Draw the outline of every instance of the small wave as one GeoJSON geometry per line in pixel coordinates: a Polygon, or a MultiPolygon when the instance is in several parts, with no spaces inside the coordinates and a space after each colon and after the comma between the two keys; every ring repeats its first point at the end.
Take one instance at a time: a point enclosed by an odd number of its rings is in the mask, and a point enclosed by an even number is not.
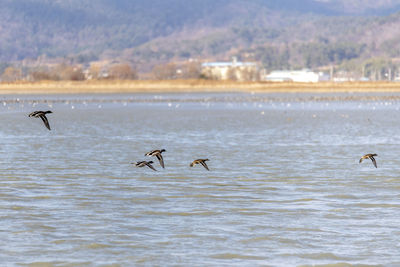
{"type": "Polygon", "coordinates": [[[356,206],[364,208],[400,208],[400,204],[396,204],[380,203],[360,203],[356,204],[356,206]]]}
{"type": "Polygon", "coordinates": [[[219,214],[216,212],[207,211],[195,212],[166,212],[148,211],[144,211],[146,212],[142,212],[146,215],[150,215],[165,216],[211,216],[219,214]]]}
{"type": "Polygon", "coordinates": [[[91,249],[99,249],[112,247],[110,245],[99,243],[91,243],[89,244],[88,244],[84,247],[91,249]]]}
{"type": "Polygon", "coordinates": [[[337,263],[321,264],[303,265],[298,266],[301,267],[306,267],[310,266],[315,267],[350,267],[357,266],[361,267],[374,266],[382,266],[380,265],[374,265],[360,264],[356,264],[356,265],[343,262],[339,262],[337,263]]]}
{"type": "Polygon", "coordinates": [[[299,254],[295,255],[301,258],[316,260],[323,260],[321,259],[328,260],[343,260],[347,261],[354,260],[353,258],[340,256],[336,255],[332,253],[311,253],[307,254],[299,254]]]}
{"type": "Polygon", "coordinates": [[[267,241],[273,240],[275,239],[270,236],[257,236],[259,237],[255,237],[247,239],[241,240],[240,242],[244,244],[255,243],[257,243],[267,241]]]}
{"type": "MultiPolygon", "coordinates": [[[[46,261],[40,262],[34,261],[36,262],[31,262],[20,264],[22,266],[37,267],[41,267],[60,266],[69,266],[71,265],[71,261],[46,261]]],[[[89,266],[93,263],[85,261],[84,261],[74,261],[73,264],[73,266],[89,266]]]]}
{"type": "Polygon", "coordinates": [[[254,260],[265,260],[266,258],[264,257],[249,255],[236,254],[230,253],[223,253],[221,254],[217,254],[211,255],[212,258],[219,259],[237,259],[254,260]]]}
{"type": "Polygon", "coordinates": [[[347,194],[335,194],[333,195],[327,195],[326,198],[337,199],[357,199],[359,198],[353,195],[347,194]]]}

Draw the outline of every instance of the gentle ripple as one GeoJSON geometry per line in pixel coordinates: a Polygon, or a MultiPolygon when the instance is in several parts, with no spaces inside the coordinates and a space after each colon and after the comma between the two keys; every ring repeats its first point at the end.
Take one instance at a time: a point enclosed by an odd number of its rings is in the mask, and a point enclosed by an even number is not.
{"type": "Polygon", "coordinates": [[[209,265],[266,266],[325,265],[342,266],[347,264],[384,265],[400,265],[400,238],[398,224],[400,216],[400,180],[398,175],[400,143],[398,112],[400,107],[399,96],[387,96],[380,94],[352,95],[309,95],[205,94],[123,95],[97,96],[5,96],[1,107],[0,186],[0,215],[2,222],[0,233],[0,262],[6,265],[38,266],[161,265],[205,266],[209,265]],[[165,169],[161,169],[156,159],[157,172],[144,168],[134,168],[131,162],[145,159],[144,153],[157,148],[164,148],[165,169]],[[48,115],[52,131],[46,129],[40,119],[28,118],[29,111],[51,109],[55,113],[48,115]],[[200,166],[188,167],[193,158],[209,157],[210,173],[200,166]],[[360,155],[377,152],[378,170],[368,161],[358,164],[360,155]]]}

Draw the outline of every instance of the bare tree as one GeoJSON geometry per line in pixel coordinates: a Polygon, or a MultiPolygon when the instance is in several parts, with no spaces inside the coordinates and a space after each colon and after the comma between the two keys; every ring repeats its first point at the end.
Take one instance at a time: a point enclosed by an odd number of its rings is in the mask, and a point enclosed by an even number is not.
{"type": "Polygon", "coordinates": [[[3,81],[12,82],[17,81],[22,79],[22,73],[21,69],[20,69],[13,67],[7,67],[4,71],[1,77],[3,81]]]}
{"type": "Polygon", "coordinates": [[[81,68],[79,67],[75,67],[70,74],[70,80],[75,81],[80,81],[85,80],[85,76],[81,68]]]}
{"type": "Polygon", "coordinates": [[[109,77],[112,79],[128,80],[131,79],[137,79],[137,72],[128,64],[122,63],[124,64],[117,64],[110,67],[109,72],[109,77]]]}
{"type": "Polygon", "coordinates": [[[232,67],[233,68],[229,68],[227,72],[227,78],[228,80],[237,81],[238,79],[238,71],[240,71],[236,68],[232,67]]]}
{"type": "Polygon", "coordinates": [[[95,64],[91,64],[90,68],[89,69],[88,77],[86,78],[91,79],[96,79],[100,78],[101,71],[101,67],[100,66],[95,64]]]}
{"type": "Polygon", "coordinates": [[[196,62],[191,62],[184,64],[182,67],[182,78],[185,79],[196,79],[200,78],[201,74],[201,67],[200,63],[196,62]]]}
{"type": "Polygon", "coordinates": [[[206,69],[201,70],[200,78],[202,79],[211,80],[217,80],[217,78],[213,73],[211,69],[208,68],[206,69]]]}
{"type": "Polygon", "coordinates": [[[259,76],[258,71],[254,68],[245,68],[241,70],[241,79],[244,81],[255,81],[259,80],[259,76]]]}
{"type": "Polygon", "coordinates": [[[167,63],[169,64],[157,65],[155,66],[152,71],[153,77],[157,80],[162,80],[175,79],[176,77],[177,66],[173,63],[167,63]]]}
{"type": "Polygon", "coordinates": [[[85,76],[81,68],[76,66],[73,66],[65,64],[61,64],[59,65],[53,69],[52,74],[60,80],[65,80],[80,81],[85,79],[85,76]]]}
{"type": "Polygon", "coordinates": [[[53,80],[53,78],[49,72],[41,71],[32,71],[30,74],[31,77],[33,81],[52,80],[53,80]]]}

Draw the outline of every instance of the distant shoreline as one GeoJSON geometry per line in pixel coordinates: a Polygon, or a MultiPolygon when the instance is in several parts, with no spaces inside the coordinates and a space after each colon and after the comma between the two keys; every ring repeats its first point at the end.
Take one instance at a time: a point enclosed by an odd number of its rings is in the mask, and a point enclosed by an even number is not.
{"type": "Polygon", "coordinates": [[[175,80],[159,81],[145,80],[125,81],[106,80],[102,81],[58,81],[26,82],[0,83],[0,94],[4,95],[9,94],[84,94],[131,93],[184,93],[207,92],[243,92],[266,93],[310,93],[314,92],[319,93],[360,92],[400,92],[400,83],[394,82],[349,82],[337,83],[331,82],[309,83],[279,82],[245,82],[223,81],[197,80],[175,80]]]}

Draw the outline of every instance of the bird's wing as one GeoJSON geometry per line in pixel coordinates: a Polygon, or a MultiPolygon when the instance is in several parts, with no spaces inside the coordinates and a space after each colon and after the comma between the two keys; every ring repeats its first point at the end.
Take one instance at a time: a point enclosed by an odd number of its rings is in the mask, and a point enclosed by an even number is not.
{"type": "Polygon", "coordinates": [[[37,111],[33,111],[35,112],[32,112],[27,116],[31,117],[37,114],[37,111]]]}
{"type": "Polygon", "coordinates": [[[156,157],[157,157],[159,161],[161,166],[162,166],[163,169],[164,167],[164,163],[163,158],[161,154],[161,153],[157,154],[156,157]]]}
{"type": "Polygon", "coordinates": [[[199,162],[205,167],[203,168],[206,168],[209,172],[209,169],[207,165],[204,161],[199,162]]]}
{"type": "Polygon", "coordinates": [[[150,163],[146,163],[146,165],[150,168],[155,171],[157,171],[150,163]]]}
{"type": "Polygon", "coordinates": [[[375,158],[371,156],[370,158],[376,168],[377,168],[377,164],[375,159],[373,159],[375,158]]]}
{"type": "Polygon", "coordinates": [[[365,154],[367,155],[363,155],[360,159],[359,163],[360,163],[365,159],[370,157],[370,154],[365,154]]]}
{"type": "Polygon", "coordinates": [[[145,156],[149,156],[150,157],[155,155],[155,152],[157,152],[157,150],[153,150],[145,154],[145,156]]]}
{"type": "Polygon", "coordinates": [[[48,129],[49,130],[51,130],[49,124],[47,117],[45,115],[41,115],[40,117],[44,123],[45,125],[48,129]]]}

